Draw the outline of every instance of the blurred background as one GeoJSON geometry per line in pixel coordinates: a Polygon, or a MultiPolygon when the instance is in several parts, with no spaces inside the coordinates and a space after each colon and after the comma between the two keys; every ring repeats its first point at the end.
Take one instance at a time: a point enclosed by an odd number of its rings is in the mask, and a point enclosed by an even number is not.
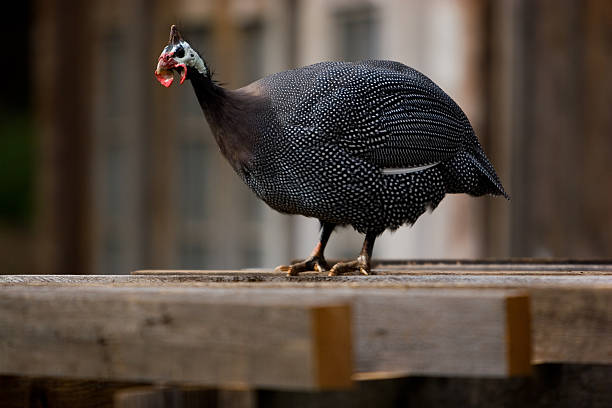
{"type": "MultiPolygon", "coordinates": [[[[17,2],[1,24],[5,71],[0,92],[0,273],[16,274],[33,273],[120,274],[139,268],[208,268],[271,267],[308,254],[318,238],[318,221],[277,214],[258,201],[233,173],[219,153],[189,84],[164,89],[152,76],[159,54],[166,43],[170,25],[175,23],[212,66],[218,80],[235,89],[269,73],[325,60],[393,59],[421,70],[450,94],[465,111],[512,198],[509,202],[500,198],[448,196],[434,213],[424,215],[413,228],[404,228],[377,241],[374,258],[448,258],[519,257],[612,258],[612,2],[605,0],[508,0],[247,0],[121,1],[32,0],[17,2]]],[[[358,253],[363,237],[348,228],[331,237],[328,258],[353,258],[358,253]]]]}

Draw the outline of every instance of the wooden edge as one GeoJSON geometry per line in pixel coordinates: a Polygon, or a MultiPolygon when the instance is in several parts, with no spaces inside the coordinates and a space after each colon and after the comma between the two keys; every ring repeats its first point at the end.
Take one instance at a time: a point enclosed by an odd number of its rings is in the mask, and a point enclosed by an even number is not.
{"type": "Polygon", "coordinates": [[[531,356],[531,321],[529,297],[526,293],[525,295],[511,295],[506,298],[506,346],[508,375],[513,376],[521,376],[532,374],[531,356]]]}
{"type": "Polygon", "coordinates": [[[177,406],[181,407],[186,406],[192,406],[215,407],[219,405],[218,403],[220,390],[215,388],[205,387],[154,384],[153,385],[124,388],[115,392],[113,396],[113,404],[114,408],[141,408],[158,407],[177,406]]]}
{"type": "Polygon", "coordinates": [[[350,305],[330,305],[332,306],[315,307],[311,309],[313,337],[313,355],[315,359],[313,365],[315,372],[317,386],[323,389],[349,388],[352,384],[351,376],[353,372],[352,327],[352,315],[350,305]]]}
{"type": "Polygon", "coordinates": [[[150,406],[158,406],[163,400],[164,389],[162,387],[154,385],[148,386],[141,386],[125,388],[116,392],[113,397],[113,406],[116,408],[131,407],[136,408],[150,406]]]}
{"type": "MultiPolygon", "coordinates": [[[[169,275],[204,275],[227,274],[260,274],[262,273],[272,275],[286,275],[286,273],[280,273],[267,269],[213,269],[207,270],[203,269],[197,270],[184,269],[170,270],[161,269],[157,270],[135,270],[130,272],[130,275],[144,276],[151,275],[158,275],[162,276],[169,275]]],[[[113,276],[112,274],[107,276],[113,276]]]]}
{"type": "MultiPolygon", "coordinates": [[[[400,265],[396,267],[388,267],[372,268],[377,275],[384,276],[400,276],[441,275],[486,275],[545,276],[612,276],[612,270],[608,269],[568,268],[564,266],[541,268],[509,268],[505,267],[499,268],[454,268],[441,266],[433,268],[415,268],[411,269],[400,265]]],[[[138,276],[200,276],[223,275],[254,275],[283,277],[287,274],[267,269],[251,269],[235,270],[228,269],[224,270],[132,270],[129,275],[138,276]]],[[[312,271],[302,273],[299,277],[318,277],[327,278],[327,274],[312,271]]],[[[291,277],[287,280],[299,280],[298,277],[291,277]]]]}
{"type": "Polygon", "coordinates": [[[360,372],[354,373],[352,377],[353,381],[362,381],[385,380],[392,379],[409,377],[410,373],[398,371],[374,371],[372,372],[360,372]]]}
{"type": "Polygon", "coordinates": [[[478,259],[456,258],[441,258],[439,259],[372,259],[372,265],[395,265],[399,264],[410,265],[433,265],[437,264],[448,265],[509,265],[545,265],[549,264],[592,265],[599,265],[612,267],[612,259],[593,259],[585,258],[581,259],[561,258],[482,258],[478,259]]]}

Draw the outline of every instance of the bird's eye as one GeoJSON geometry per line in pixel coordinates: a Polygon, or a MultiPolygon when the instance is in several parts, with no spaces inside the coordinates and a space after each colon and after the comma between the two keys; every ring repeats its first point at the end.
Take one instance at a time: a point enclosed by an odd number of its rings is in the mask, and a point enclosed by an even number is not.
{"type": "Polygon", "coordinates": [[[184,48],[179,46],[176,50],[175,53],[175,55],[179,58],[183,58],[185,54],[184,48]]]}

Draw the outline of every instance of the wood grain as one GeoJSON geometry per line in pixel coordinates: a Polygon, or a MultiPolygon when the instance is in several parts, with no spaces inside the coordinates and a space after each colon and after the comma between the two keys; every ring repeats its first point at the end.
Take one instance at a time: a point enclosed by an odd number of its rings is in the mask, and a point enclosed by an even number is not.
{"type": "Polygon", "coordinates": [[[353,372],[352,345],[352,318],[350,308],[344,306],[338,307],[316,307],[312,309],[312,320],[314,343],[314,364],[321,388],[346,388],[352,386],[351,377],[353,372]]]}
{"type": "Polygon", "coordinates": [[[519,375],[531,373],[531,317],[529,299],[525,296],[509,296],[506,300],[506,328],[507,350],[508,370],[511,375],[519,375]]]}
{"type": "Polygon", "coordinates": [[[554,362],[608,364],[612,363],[612,321],[612,275],[595,271],[561,271],[553,270],[542,273],[519,271],[497,274],[474,274],[469,271],[450,271],[441,267],[440,272],[388,273],[366,277],[350,275],[330,278],[322,274],[309,273],[289,278],[284,275],[269,272],[237,271],[172,271],[159,275],[86,276],[42,275],[0,276],[0,287],[16,285],[35,286],[80,286],[85,285],[131,287],[166,287],[287,288],[333,288],[413,290],[419,288],[453,288],[466,290],[495,288],[524,290],[530,294],[530,300],[533,343],[532,358],[535,363],[554,362]]]}
{"type": "Polygon", "coordinates": [[[530,342],[528,326],[529,316],[525,314],[514,318],[517,322],[521,322],[527,326],[512,333],[517,336],[524,334],[526,338],[519,340],[514,336],[506,337],[506,327],[507,315],[506,302],[509,297],[527,298],[524,294],[516,291],[482,290],[412,290],[406,291],[374,289],[355,289],[356,295],[354,306],[355,320],[356,364],[359,378],[371,378],[371,373],[384,373],[385,378],[414,375],[475,376],[503,376],[528,374],[529,370],[522,372],[518,369],[512,372],[509,361],[515,361],[518,367],[528,367],[530,362],[527,354],[515,353],[508,340],[530,342]]]}
{"type": "Polygon", "coordinates": [[[534,363],[556,363],[567,362],[589,364],[612,364],[612,288],[591,289],[587,288],[560,288],[556,289],[536,289],[532,290],[533,342],[534,363]]]}
{"type": "MultiPolygon", "coordinates": [[[[334,329],[342,344],[350,343],[349,323],[338,320],[348,317],[348,312],[338,312],[343,306],[335,302],[328,317],[325,305],[319,302],[294,301],[290,296],[267,296],[268,291],[253,297],[247,293],[219,293],[213,290],[191,290],[172,288],[65,287],[45,288],[23,287],[5,287],[0,290],[0,370],[4,374],[141,381],[162,381],[218,385],[223,384],[250,384],[254,386],[299,389],[310,389],[329,386],[325,382],[328,377],[320,372],[351,373],[351,367],[336,367],[342,363],[350,362],[350,349],[335,348],[334,352],[340,355],[337,359],[320,361],[315,346],[318,340],[312,329],[313,308],[317,308],[317,315],[334,329]]],[[[332,386],[351,381],[347,378],[334,378],[332,386]]]]}
{"type": "Polygon", "coordinates": [[[283,273],[240,271],[168,271],[160,274],[124,275],[0,275],[0,286],[22,285],[33,286],[95,285],[102,286],[110,285],[119,286],[187,286],[191,287],[212,286],[243,287],[247,286],[260,287],[264,286],[293,287],[352,287],[375,288],[387,287],[399,289],[414,288],[508,288],[521,289],[544,288],[592,288],[597,289],[612,288],[612,275],[595,273],[583,273],[577,272],[557,274],[537,273],[496,273],[486,274],[458,273],[442,271],[423,273],[383,273],[366,277],[359,275],[348,275],[329,277],[325,274],[307,272],[295,277],[288,277],[283,273]]]}
{"type": "MultiPolygon", "coordinates": [[[[9,374],[61,376],[70,374],[75,377],[188,381],[203,384],[240,384],[292,388],[336,387],[347,384],[344,373],[387,372],[394,376],[411,374],[430,375],[496,376],[524,374],[510,368],[509,361],[526,358],[508,347],[506,298],[526,295],[512,290],[396,289],[336,287],[326,288],[298,287],[167,286],[75,285],[29,285],[13,284],[0,287],[0,368],[9,374]],[[331,313],[322,315],[318,307],[326,305],[331,313]],[[351,304],[351,314],[336,307],[351,304]],[[352,361],[354,368],[342,366],[352,361]],[[352,315],[351,324],[345,320],[352,315]]],[[[517,322],[529,322],[529,315],[516,317],[517,322]]],[[[529,333],[526,327],[515,333],[529,333]]],[[[530,365],[528,358],[519,364],[530,365]]]]}

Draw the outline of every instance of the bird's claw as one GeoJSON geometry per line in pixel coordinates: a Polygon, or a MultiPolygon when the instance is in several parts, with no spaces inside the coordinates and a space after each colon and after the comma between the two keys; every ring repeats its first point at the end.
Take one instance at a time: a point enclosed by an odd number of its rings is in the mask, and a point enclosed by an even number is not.
{"type": "Polygon", "coordinates": [[[346,262],[340,262],[334,265],[329,272],[327,276],[336,276],[352,272],[357,271],[364,275],[370,275],[374,274],[371,269],[369,262],[368,262],[360,256],[357,260],[346,262]]]}
{"type": "Polygon", "coordinates": [[[329,266],[323,257],[317,256],[313,256],[303,261],[299,262],[289,265],[282,265],[275,268],[275,272],[286,272],[288,276],[297,276],[301,272],[309,271],[313,271],[321,273],[325,272],[329,270],[329,266]]]}

